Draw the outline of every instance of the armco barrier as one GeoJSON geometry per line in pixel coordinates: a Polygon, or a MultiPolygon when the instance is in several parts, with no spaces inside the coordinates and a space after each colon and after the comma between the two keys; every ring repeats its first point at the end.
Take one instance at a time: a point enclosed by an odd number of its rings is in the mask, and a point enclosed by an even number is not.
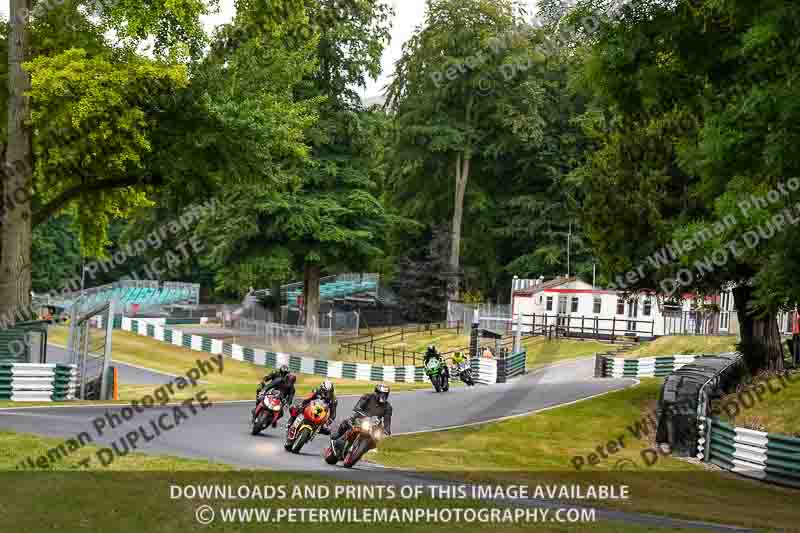
{"type": "Polygon", "coordinates": [[[50,364],[33,364],[6,362],[0,362],[0,400],[45,402],[71,400],[76,398],[78,384],[76,365],[50,364]]]}
{"type": "Polygon", "coordinates": [[[607,356],[603,354],[596,354],[596,373],[600,373],[597,377],[629,378],[650,377],[664,377],[687,364],[694,362],[700,355],[676,355],[637,359],[626,359],[607,356]]]}
{"type": "Polygon", "coordinates": [[[762,432],[732,426],[724,421],[713,418],[702,418],[699,423],[698,458],[714,464],[726,470],[751,478],[800,489],[800,439],[787,436],[762,432]]]}

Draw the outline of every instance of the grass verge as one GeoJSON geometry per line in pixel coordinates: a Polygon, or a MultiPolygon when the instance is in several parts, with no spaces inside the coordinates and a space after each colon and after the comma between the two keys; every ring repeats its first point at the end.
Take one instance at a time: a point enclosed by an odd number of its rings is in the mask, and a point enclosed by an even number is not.
{"type": "Polygon", "coordinates": [[[527,365],[529,369],[539,368],[560,361],[590,356],[598,352],[608,351],[610,347],[606,344],[591,340],[582,340],[559,339],[548,340],[543,337],[528,337],[523,344],[527,351],[527,365]]]}
{"type": "Polygon", "coordinates": [[[665,336],[652,341],[642,343],[640,347],[625,353],[625,358],[637,358],[683,354],[707,354],[731,352],[736,350],[737,336],[665,336]]]}
{"type": "Polygon", "coordinates": [[[736,426],[755,430],[792,436],[800,438],[800,372],[781,376],[766,374],[738,393],[730,394],[719,401],[720,416],[736,426]]]}
{"type": "MultiPolygon", "coordinates": [[[[427,496],[412,500],[388,499],[356,499],[337,492],[337,487],[344,489],[349,483],[303,473],[235,470],[226,465],[205,461],[133,453],[119,458],[103,471],[79,469],[78,461],[97,450],[90,445],[69,456],[46,471],[9,471],[28,455],[45,453],[60,442],[55,439],[0,431],[0,471],[4,485],[13,489],[6,492],[0,506],[4,521],[3,530],[12,533],[37,533],[48,530],[71,531],[112,531],[124,533],[193,531],[198,527],[196,512],[201,505],[209,505],[215,510],[217,519],[209,525],[200,526],[202,530],[236,532],[263,531],[268,523],[294,530],[324,533],[359,531],[380,526],[382,531],[403,532],[475,531],[475,523],[450,521],[442,523],[333,523],[320,520],[298,524],[276,515],[283,510],[292,508],[339,509],[375,509],[492,507],[488,504],[467,500],[433,499],[427,496]],[[286,497],[223,500],[210,498],[181,498],[173,487],[200,486],[232,487],[237,493],[240,487],[258,488],[266,494],[268,490],[285,490],[286,497]],[[221,508],[261,509],[271,513],[271,520],[241,520],[238,524],[221,520],[221,508]],[[322,499],[303,495],[306,490],[319,490],[325,486],[331,495],[322,499]]],[[[590,530],[600,533],[647,533],[651,528],[615,522],[597,522],[573,524],[546,523],[537,524],[490,525],[491,531],[521,533],[536,530],[569,533],[590,530]]]]}
{"type": "Polygon", "coordinates": [[[723,523],[734,523],[750,527],[795,528],[800,521],[800,508],[796,505],[797,491],[749,481],[727,473],[706,470],[701,466],[673,458],[653,455],[651,439],[654,432],[653,425],[646,416],[652,407],[661,383],[651,379],[636,387],[541,413],[500,422],[445,431],[395,437],[386,441],[372,457],[379,463],[389,466],[439,472],[442,476],[488,482],[509,479],[540,483],[546,480],[562,483],[595,483],[623,482],[630,486],[631,500],[609,503],[614,508],[723,523]],[[583,462],[579,471],[574,468],[579,456],[583,462]]]}

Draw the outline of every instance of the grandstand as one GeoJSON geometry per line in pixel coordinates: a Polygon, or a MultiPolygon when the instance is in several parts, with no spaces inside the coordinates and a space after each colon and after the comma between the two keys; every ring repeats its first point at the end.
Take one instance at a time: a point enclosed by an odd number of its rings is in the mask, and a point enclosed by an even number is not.
{"type": "MultiPolygon", "coordinates": [[[[360,295],[369,296],[373,298],[377,297],[379,286],[379,279],[377,274],[357,274],[349,273],[325,277],[320,280],[320,300],[323,302],[360,295]]],[[[302,282],[289,284],[281,287],[281,297],[283,302],[290,307],[297,307],[299,298],[302,294],[302,282]]],[[[254,296],[269,295],[270,289],[255,291],[254,296]]]]}
{"type": "Polygon", "coordinates": [[[134,309],[142,311],[151,308],[175,304],[184,304],[197,305],[199,301],[199,284],[172,282],[165,282],[161,284],[157,281],[131,281],[118,282],[71,293],[49,303],[69,310],[80,301],[80,309],[88,309],[112,300],[116,301],[122,308],[117,310],[127,314],[134,309]]]}

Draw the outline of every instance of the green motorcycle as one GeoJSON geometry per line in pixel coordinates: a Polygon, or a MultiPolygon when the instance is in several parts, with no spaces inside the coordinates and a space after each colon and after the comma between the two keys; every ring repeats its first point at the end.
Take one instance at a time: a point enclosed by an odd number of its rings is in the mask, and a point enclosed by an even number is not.
{"type": "Polygon", "coordinates": [[[431,382],[436,392],[445,392],[449,390],[449,371],[441,358],[432,358],[427,361],[424,366],[424,370],[431,382]]]}

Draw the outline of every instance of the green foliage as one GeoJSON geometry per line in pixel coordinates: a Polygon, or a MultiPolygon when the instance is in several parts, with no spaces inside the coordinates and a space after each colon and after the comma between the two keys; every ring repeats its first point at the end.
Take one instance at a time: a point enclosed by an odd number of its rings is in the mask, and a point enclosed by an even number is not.
{"type": "Polygon", "coordinates": [[[74,232],[73,219],[68,215],[62,215],[51,219],[46,223],[39,226],[34,230],[31,255],[33,268],[32,273],[32,290],[37,293],[43,293],[53,289],[63,288],[69,280],[80,274],[82,264],[78,239],[74,232]]]}

